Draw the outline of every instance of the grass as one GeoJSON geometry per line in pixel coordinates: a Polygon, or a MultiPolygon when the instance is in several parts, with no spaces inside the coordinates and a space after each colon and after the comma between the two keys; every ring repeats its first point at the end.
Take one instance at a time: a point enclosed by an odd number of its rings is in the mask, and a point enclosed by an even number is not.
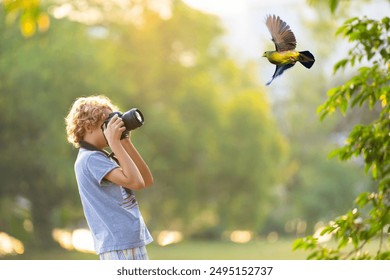
{"type": "MultiPolygon", "coordinates": [[[[224,241],[187,241],[162,247],[155,242],[147,246],[148,253],[151,260],[305,260],[310,253],[302,250],[292,251],[292,244],[295,239],[279,239],[277,242],[271,243],[265,240],[254,241],[244,244],[240,244],[224,241]]],[[[57,247],[46,250],[28,250],[22,255],[7,256],[0,259],[15,260],[97,260],[100,258],[95,254],[87,253],[83,253],[75,251],[68,251],[57,247]]],[[[379,241],[377,240],[369,243],[366,249],[374,254],[378,249],[379,241]]],[[[384,249],[388,250],[388,246],[384,249]]]]}
{"type": "Polygon", "coordinates": [[[270,243],[266,241],[255,241],[243,244],[238,244],[230,242],[225,242],[189,241],[164,247],[154,245],[152,246],[148,246],[149,255],[151,259],[162,260],[173,260],[177,259],[188,260],[262,260],[266,259],[279,260],[305,259],[307,254],[302,251],[292,251],[292,244],[293,240],[282,240],[274,243],[270,243]]]}
{"type": "MultiPolygon", "coordinates": [[[[216,241],[187,241],[163,247],[159,246],[155,242],[147,246],[148,253],[151,260],[264,260],[268,259],[273,260],[301,260],[306,258],[308,252],[300,251],[291,251],[291,245],[293,240],[285,239],[274,243],[270,243],[266,241],[255,241],[244,244],[238,244],[230,242],[216,241]]],[[[97,260],[98,256],[94,254],[84,253],[73,251],[69,251],[59,248],[54,248],[49,250],[42,250],[26,251],[25,254],[16,256],[8,256],[4,259],[23,260],[97,260]]]]}

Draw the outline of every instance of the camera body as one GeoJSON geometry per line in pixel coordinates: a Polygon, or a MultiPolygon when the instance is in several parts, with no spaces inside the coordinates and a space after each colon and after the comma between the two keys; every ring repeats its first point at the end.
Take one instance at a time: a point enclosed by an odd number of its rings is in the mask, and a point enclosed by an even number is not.
{"type": "Polygon", "coordinates": [[[106,120],[104,121],[103,126],[107,126],[109,122],[114,115],[118,115],[122,120],[126,129],[122,132],[121,139],[127,138],[130,131],[135,129],[143,125],[144,123],[144,119],[143,115],[140,110],[137,109],[137,108],[133,108],[128,111],[122,114],[121,112],[114,112],[110,113],[106,120]]]}

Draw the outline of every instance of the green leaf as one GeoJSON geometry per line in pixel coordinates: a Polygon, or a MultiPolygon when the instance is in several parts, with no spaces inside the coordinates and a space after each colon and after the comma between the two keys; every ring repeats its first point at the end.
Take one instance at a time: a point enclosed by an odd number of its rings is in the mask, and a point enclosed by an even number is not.
{"type": "Polygon", "coordinates": [[[344,59],[343,59],[339,61],[334,65],[333,72],[335,73],[341,68],[345,68],[345,67],[349,60],[348,58],[344,59]]]}
{"type": "Polygon", "coordinates": [[[338,2],[340,1],[336,0],[330,0],[330,9],[332,13],[335,13],[336,9],[338,5],[338,2]]]}
{"type": "Polygon", "coordinates": [[[292,249],[293,251],[307,247],[305,246],[305,242],[304,241],[301,237],[300,239],[296,239],[293,243],[292,245],[292,249]]]}
{"type": "Polygon", "coordinates": [[[367,192],[363,192],[365,193],[361,193],[355,200],[355,203],[361,208],[362,208],[368,203],[369,199],[369,193],[367,192]]]}
{"type": "Polygon", "coordinates": [[[334,87],[336,88],[332,88],[327,91],[327,96],[331,98],[332,97],[336,95],[338,93],[339,89],[338,87],[334,87]]]}
{"type": "Polygon", "coordinates": [[[340,149],[336,149],[332,151],[328,154],[328,159],[331,159],[335,157],[340,155],[340,149]]]}
{"type": "Polygon", "coordinates": [[[341,238],[338,244],[337,248],[340,249],[346,247],[349,241],[349,239],[345,237],[343,238],[341,238]]]}
{"type": "Polygon", "coordinates": [[[372,166],[372,176],[375,181],[378,177],[378,172],[376,163],[373,163],[372,166]]]}
{"type": "Polygon", "coordinates": [[[348,101],[345,99],[343,99],[342,101],[341,99],[340,110],[344,116],[345,116],[348,106],[348,101]]]}

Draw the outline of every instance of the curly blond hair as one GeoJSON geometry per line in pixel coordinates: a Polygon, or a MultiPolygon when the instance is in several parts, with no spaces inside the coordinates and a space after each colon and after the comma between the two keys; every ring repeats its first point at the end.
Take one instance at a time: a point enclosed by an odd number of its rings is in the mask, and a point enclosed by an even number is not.
{"type": "Polygon", "coordinates": [[[72,144],[77,148],[79,147],[79,143],[84,137],[87,131],[87,129],[92,128],[92,129],[96,128],[100,121],[104,120],[107,116],[106,113],[107,109],[111,111],[118,111],[118,108],[112,104],[110,99],[105,96],[101,95],[96,95],[98,96],[81,97],[75,100],[68,114],[65,119],[66,126],[67,138],[68,142],[72,144]]]}

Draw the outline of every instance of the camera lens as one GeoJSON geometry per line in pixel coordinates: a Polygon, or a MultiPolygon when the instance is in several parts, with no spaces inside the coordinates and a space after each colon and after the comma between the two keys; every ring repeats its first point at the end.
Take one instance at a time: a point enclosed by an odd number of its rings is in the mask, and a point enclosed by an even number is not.
{"type": "Polygon", "coordinates": [[[129,131],[137,128],[138,127],[142,126],[144,122],[144,119],[142,114],[138,109],[134,108],[126,112],[122,115],[122,119],[126,128],[127,131],[129,131]]]}
{"type": "Polygon", "coordinates": [[[135,115],[138,121],[141,123],[143,122],[143,119],[140,113],[138,112],[140,111],[135,111],[135,115]]]}

